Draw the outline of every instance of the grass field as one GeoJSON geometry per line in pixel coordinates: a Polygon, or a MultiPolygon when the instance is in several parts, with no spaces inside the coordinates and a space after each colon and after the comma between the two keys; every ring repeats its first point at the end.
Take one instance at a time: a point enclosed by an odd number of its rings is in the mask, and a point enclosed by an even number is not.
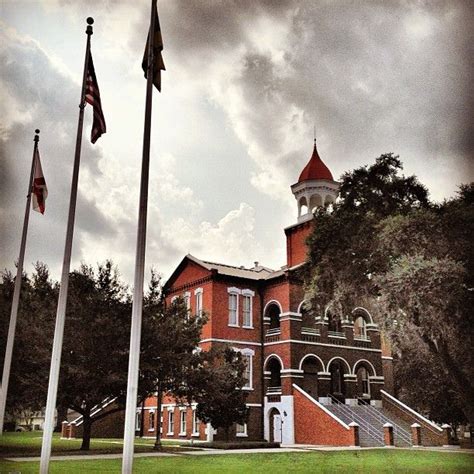
{"type": "MultiPolygon", "coordinates": [[[[42,432],[37,431],[35,432],[9,433],[4,433],[0,440],[0,457],[4,457],[39,456],[41,451],[42,432]]],[[[60,439],[60,435],[55,433],[53,438],[52,453],[57,455],[70,454],[110,454],[122,452],[122,439],[91,439],[90,452],[80,452],[80,447],[82,443],[82,439],[60,439]]],[[[153,450],[154,439],[137,439],[135,443],[135,452],[149,452],[153,450]]],[[[168,441],[164,440],[163,443],[166,451],[172,452],[176,450],[183,451],[187,446],[180,446],[179,442],[168,441]]]]}
{"type": "MultiPolygon", "coordinates": [[[[434,473],[474,473],[474,454],[409,450],[387,449],[352,451],[338,451],[324,452],[320,451],[296,452],[276,452],[261,454],[229,454],[193,456],[184,449],[172,446],[166,449],[179,455],[169,457],[156,457],[136,458],[134,465],[134,473],[240,473],[269,473],[273,474],[288,473],[434,473]]],[[[93,460],[84,455],[84,460],[51,462],[50,473],[121,473],[121,459],[93,460]]],[[[42,437],[29,433],[4,436],[0,441],[1,457],[11,456],[10,452],[22,448],[22,454],[38,455],[42,437]]],[[[37,473],[39,466],[39,462],[13,462],[0,459],[0,473],[37,473]]],[[[55,438],[53,444],[54,454],[77,454],[81,441],[68,441],[55,438]],[[75,448],[71,450],[71,443],[75,443],[75,448]]],[[[93,440],[91,454],[101,453],[104,449],[108,452],[121,452],[120,440],[93,440]]],[[[151,451],[153,440],[137,440],[137,451],[140,446],[145,451],[151,451]]]]}

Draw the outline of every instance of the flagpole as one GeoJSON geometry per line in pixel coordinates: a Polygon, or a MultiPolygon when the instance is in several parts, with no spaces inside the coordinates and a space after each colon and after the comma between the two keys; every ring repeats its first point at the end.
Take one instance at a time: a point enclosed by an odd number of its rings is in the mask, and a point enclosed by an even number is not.
{"type": "Polygon", "coordinates": [[[54,427],[54,417],[56,405],[60,366],[65,320],[68,286],[74,227],[81,148],[85,101],[85,89],[87,69],[90,52],[90,42],[93,32],[92,25],[94,21],[90,16],[87,20],[88,25],[86,29],[87,39],[81,95],[79,107],[79,114],[74,162],[69,209],[61,282],[58,302],[50,372],[41,454],[40,473],[44,474],[48,473],[54,427]]]}
{"type": "Polygon", "coordinates": [[[153,36],[155,27],[156,5],[156,0],[151,0],[151,16],[148,43],[148,62],[146,96],[144,133],[140,189],[135,268],[133,301],[128,373],[123,455],[122,474],[131,474],[133,463],[135,428],[135,423],[138,389],[138,380],[142,316],[144,276],[147,217],[150,150],[150,138],[152,109],[153,65],[154,61],[153,52],[153,36]]]}
{"type": "Polygon", "coordinates": [[[24,259],[29,219],[31,198],[33,179],[35,168],[36,155],[38,146],[40,129],[36,129],[34,139],[34,147],[30,175],[28,185],[28,189],[23,227],[21,241],[19,256],[17,266],[17,273],[15,281],[11,310],[9,327],[5,352],[4,364],[2,378],[2,384],[0,392],[0,436],[2,436],[3,430],[7,396],[13,350],[21,288],[24,259]]]}

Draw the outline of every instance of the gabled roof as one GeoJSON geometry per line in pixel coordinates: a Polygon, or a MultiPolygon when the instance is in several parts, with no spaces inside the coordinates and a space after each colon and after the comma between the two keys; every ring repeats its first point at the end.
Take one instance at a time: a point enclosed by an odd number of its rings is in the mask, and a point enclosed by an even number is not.
{"type": "Polygon", "coordinates": [[[165,290],[170,287],[177,278],[185,266],[187,262],[191,262],[212,273],[233,277],[257,281],[264,281],[284,276],[289,270],[290,272],[304,264],[300,264],[290,268],[285,266],[280,269],[276,270],[260,265],[256,265],[251,268],[240,267],[207,261],[199,259],[188,253],[176,268],[164,286],[165,290]]]}
{"type": "Polygon", "coordinates": [[[324,163],[319,156],[315,139],[314,143],[314,147],[312,155],[309,161],[299,176],[298,183],[309,180],[327,180],[334,181],[332,174],[328,168],[324,163]]]}
{"type": "Polygon", "coordinates": [[[265,279],[269,275],[275,271],[271,269],[260,265],[252,268],[246,268],[243,266],[235,266],[201,260],[189,254],[186,257],[193,262],[198,264],[211,271],[215,271],[219,274],[255,280],[265,279]]]}

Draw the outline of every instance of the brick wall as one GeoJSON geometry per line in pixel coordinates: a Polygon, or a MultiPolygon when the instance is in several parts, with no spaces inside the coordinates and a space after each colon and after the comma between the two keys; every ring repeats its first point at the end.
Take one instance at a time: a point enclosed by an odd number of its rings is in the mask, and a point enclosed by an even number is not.
{"type": "Polygon", "coordinates": [[[382,393],[382,399],[383,407],[395,415],[411,425],[417,422],[421,427],[421,446],[441,446],[447,444],[446,432],[438,430],[432,426],[420,415],[414,413],[407,409],[400,403],[395,402],[382,393]]]}
{"type": "Polygon", "coordinates": [[[344,427],[307,396],[305,396],[300,390],[294,389],[294,411],[295,433],[295,444],[302,444],[325,445],[338,446],[351,446],[355,444],[353,431],[344,427]]]}
{"type": "Polygon", "coordinates": [[[306,240],[312,229],[312,220],[286,229],[285,232],[287,239],[287,265],[290,267],[303,263],[306,259],[307,251],[306,240]]]}

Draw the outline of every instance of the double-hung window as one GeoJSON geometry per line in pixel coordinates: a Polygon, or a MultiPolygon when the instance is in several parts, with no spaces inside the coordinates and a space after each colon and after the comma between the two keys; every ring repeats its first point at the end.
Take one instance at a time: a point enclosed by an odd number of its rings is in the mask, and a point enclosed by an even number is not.
{"type": "Polygon", "coordinates": [[[240,290],[237,288],[228,288],[228,325],[230,326],[237,327],[239,324],[238,318],[239,304],[239,300],[240,290]]]}
{"type": "Polygon", "coordinates": [[[248,436],[247,431],[247,425],[246,423],[242,424],[238,424],[237,422],[236,427],[236,436],[239,437],[246,437],[248,436]]]}
{"type": "Polygon", "coordinates": [[[154,431],[155,429],[155,412],[152,410],[150,410],[149,413],[149,422],[148,427],[149,425],[149,431],[154,431]]]}
{"type": "Polygon", "coordinates": [[[243,354],[243,360],[245,364],[245,370],[243,376],[246,382],[244,386],[244,388],[251,388],[252,386],[252,379],[251,381],[252,373],[252,355],[248,354],[243,354]]]}
{"type": "Polygon", "coordinates": [[[244,368],[243,376],[245,383],[243,387],[244,390],[253,390],[253,380],[252,382],[253,374],[253,357],[255,353],[252,349],[246,348],[245,349],[233,348],[233,350],[240,353],[243,361],[245,365],[245,370],[244,368]]]}
{"type": "Polygon", "coordinates": [[[182,435],[186,435],[186,417],[187,413],[185,409],[181,409],[180,412],[180,431],[179,435],[184,436],[182,435]]]}
{"type": "Polygon", "coordinates": [[[172,408],[170,408],[168,412],[168,435],[173,435],[174,433],[174,409],[172,408]]]}
{"type": "Polygon", "coordinates": [[[252,315],[253,297],[255,293],[250,290],[242,290],[242,327],[247,328],[252,328],[253,326],[252,315]]]}
{"type": "Polygon", "coordinates": [[[193,409],[192,424],[192,435],[195,436],[199,435],[200,420],[199,419],[197,416],[196,411],[196,409],[193,409]]]}
{"type": "Polygon", "coordinates": [[[202,317],[203,309],[202,301],[203,289],[201,288],[197,288],[194,293],[195,295],[195,313],[197,317],[202,317]]]}
{"type": "Polygon", "coordinates": [[[183,295],[183,297],[186,309],[189,311],[191,307],[190,305],[191,303],[191,293],[189,292],[185,292],[183,295]]]}

